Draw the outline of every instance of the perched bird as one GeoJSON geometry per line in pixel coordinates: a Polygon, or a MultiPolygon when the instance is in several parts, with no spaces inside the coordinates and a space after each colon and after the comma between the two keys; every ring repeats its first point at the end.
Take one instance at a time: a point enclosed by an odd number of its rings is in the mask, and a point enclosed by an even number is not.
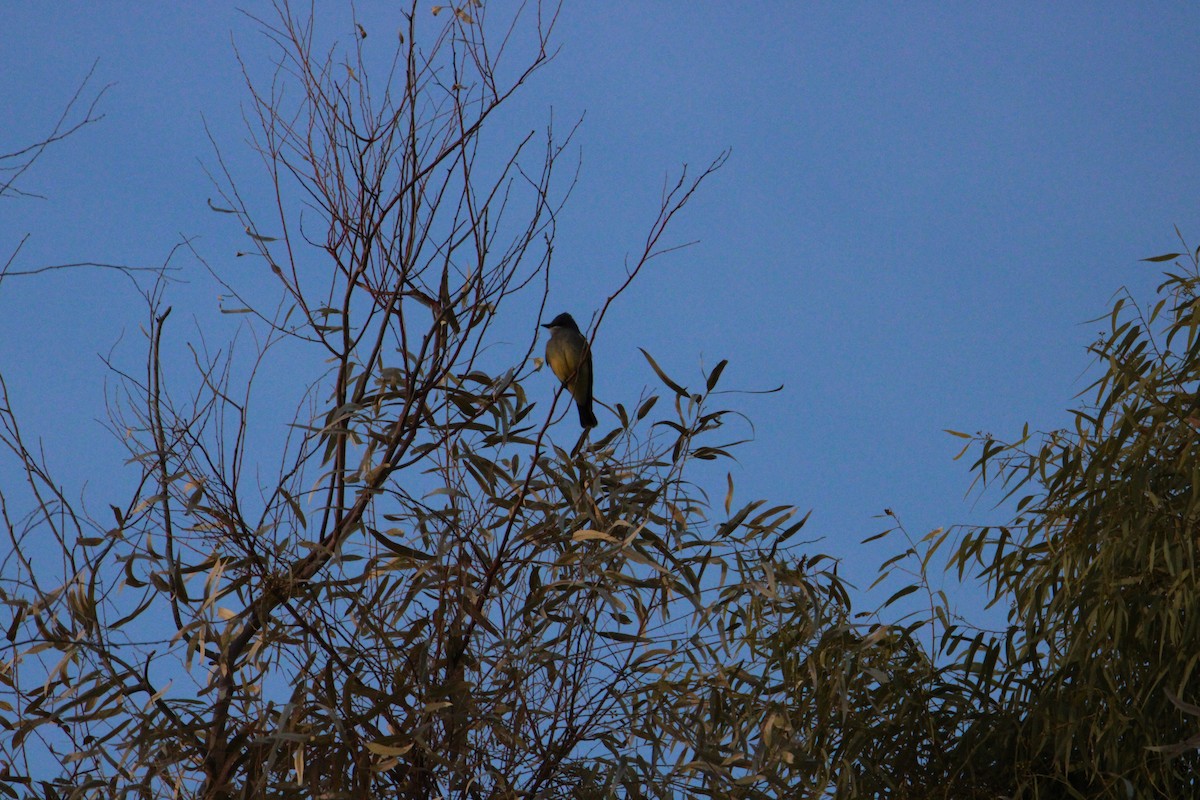
{"type": "Polygon", "coordinates": [[[552,332],[546,346],[546,361],[556,376],[568,390],[576,401],[581,426],[585,428],[595,427],[598,423],[592,409],[593,376],[592,359],[588,342],[569,313],[562,313],[543,326],[552,332]]]}

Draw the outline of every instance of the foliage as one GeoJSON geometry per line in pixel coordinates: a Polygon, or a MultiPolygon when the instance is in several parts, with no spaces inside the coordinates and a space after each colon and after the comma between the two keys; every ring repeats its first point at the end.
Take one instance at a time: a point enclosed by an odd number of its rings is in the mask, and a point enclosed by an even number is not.
{"type": "MultiPolygon", "coordinates": [[[[234,344],[188,341],[194,372],[169,356],[175,339],[165,279],[148,287],[143,365],[115,366],[110,428],[128,448],[131,492],[96,514],[68,499],[4,402],[2,436],[29,481],[29,508],[4,519],[10,545],[0,589],[12,616],[3,663],[4,792],[62,796],[333,797],[665,796],[755,776],[727,763],[715,778],[707,756],[661,734],[680,709],[666,700],[694,672],[714,674],[739,646],[723,626],[739,612],[728,592],[756,591],[777,549],[803,525],[790,506],[733,508],[730,484],[723,523],[710,522],[710,503],[687,478],[692,462],[727,458],[729,413],[713,404],[723,362],[691,392],[649,360],[674,402],[652,395],[615,402],[610,431],[569,447],[555,442],[555,403],[538,407],[525,390],[552,271],[555,218],[566,192],[556,184],[556,164],[568,140],[519,138],[504,155],[499,138],[485,139],[485,122],[547,61],[556,8],[522,7],[505,18],[476,4],[431,15],[412,7],[398,36],[384,38],[355,21],[351,46],[326,50],[311,23],[279,4],[275,20],[257,22],[276,50],[275,73],[262,82],[246,67],[256,147],[274,195],[263,220],[218,152],[219,199],[208,204],[246,231],[241,257],[273,276],[274,298],[209,268],[225,292],[221,312],[239,315],[256,346],[247,358],[234,344]],[[524,341],[507,364],[491,347],[511,305],[524,341]],[[381,60],[371,43],[382,40],[395,53],[381,60]],[[273,427],[280,407],[299,410],[273,427]]],[[[593,319],[595,338],[610,304],[663,252],[666,227],[724,155],[694,177],[684,172],[666,192],[643,248],[593,319]]],[[[836,597],[837,581],[825,573],[793,570],[786,583],[836,597]]]]}
{"type": "MultiPolygon", "coordinates": [[[[1015,502],[1016,515],[1008,524],[965,530],[935,530],[888,561],[884,573],[905,568],[914,579],[888,602],[925,590],[929,612],[911,617],[904,632],[930,644],[880,678],[863,718],[847,729],[847,742],[855,741],[852,731],[870,730],[881,744],[855,753],[839,783],[839,796],[1038,798],[1173,797],[1195,796],[1200,769],[1200,709],[1196,701],[1200,605],[1200,582],[1195,569],[1200,517],[1197,387],[1200,370],[1200,251],[1152,257],[1147,262],[1175,261],[1152,305],[1142,310],[1127,291],[1120,294],[1106,320],[1109,330],[1092,345],[1098,376],[1072,414],[1074,426],[1039,436],[1026,428],[1014,442],[964,434],[977,454],[972,469],[982,486],[1002,488],[1004,499],[1015,502]],[[990,604],[1008,611],[1003,631],[976,629],[953,615],[948,598],[931,590],[927,570],[943,547],[960,579],[978,575],[988,584],[990,604]]],[[[889,533],[908,535],[898,523],[889,533]]]]}
{"type": "Polygon", "coordinates": [[[1121,293],[1106,320],[1110,329],[1092,346],[1100,375],[1084,394],[1089,400],[1073,411],[1074,428],[1052,432],[1036,443],[1028,430],[1012,444],[981,437],[974,469],[981,479],[1004,486],[1019,512],[1011,524],[968,532],[957,546],[952,562],[962,571],[978,564],[992,589],[992,602],[1009,608],[1009,627],[1003,636],[970,638],[948,631],[947,649],[967,643],[961,677],[990,708],[965,734],[981,743],[979,757],[1000,752],[1004,760],[984,766],[1012,773],[1008,797],[1181,797],[1195,794],[1200,766],[1196,667],[1200,659],[1200,577],[1195,570],[1200,518],[1197,382],[1200,377],[1200,253],[1172,253],[1146,261],[1185,259],[1167,274],[1154,304],[1143,311],[1128,293],[1121,293]]]}

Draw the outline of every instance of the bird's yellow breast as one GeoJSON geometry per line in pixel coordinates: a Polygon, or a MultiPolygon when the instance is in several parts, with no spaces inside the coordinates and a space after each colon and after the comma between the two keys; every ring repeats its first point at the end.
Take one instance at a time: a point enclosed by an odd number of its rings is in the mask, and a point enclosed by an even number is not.
{"type": "Polygon", "coordinates": [[[552,337],[546,346],[546,361],[560,381],[566,381],[578,370],[581,352],[578,348],[573,348],[560,337],[552,337]]]}

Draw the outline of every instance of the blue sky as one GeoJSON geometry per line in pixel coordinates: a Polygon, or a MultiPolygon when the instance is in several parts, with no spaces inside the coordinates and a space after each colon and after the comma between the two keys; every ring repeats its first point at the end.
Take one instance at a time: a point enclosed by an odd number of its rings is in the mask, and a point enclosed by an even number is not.
{"type": "MultiPolygon", "coordinates": [[[[552,113],[560,130],[584,115],[576,141],[580,181],[559,223],[551,308],[590,318],[646,235],[666,175],[706,164],[727,147],[733,156],[681,215],[671,237],[697,244],[657,263],[613,308],[596,342],[596,396],[628,405],[654,377],[636,349],[644,346],[678,381],[699,383],[700,365],[730,359],[722,385],[753,390],[784,385],[782,393],[728,398],[754,421],[755,436],[732,469],[740,502],[760,497],[814,509],[808,532],[826,538],[817,548],[848,557],[846,574],[864,585],[889,550],[857,544],[888,525],[877,516],[892,507],[915,535],[954,523],[998,521],[990,503],[963,496],[971,479],[946,428],[1015,436],[1024,422],[1043,429],[1063,423],[1070,398],[1085,387],[1086,347],[1120,286],[1148,298],[1159,272],[1137,259],[1176,248],[1173,226],[1197,244],[1194,188],[1200,184],[1200,58],[1194,45],[1200,7],[1190,3],[889,4],[573,3],[564,9],[555,35],[562,51],[496,124],[503,130],[540,129],[552,113]]],[[[229,221],[204,208],[214,191],[200,164],[213,162],[203,122],[236,167],[254,175],[241,114],[246,97],[231,42],[253,61],[266,45],[235,4],[106,3],[103,14],[72,3],[0,5],[0,151],[10,151],[44,133],[94,61],[97,85],[112,84],[101,105],[106,119],[47,153],[21,185],[47,199],[4,200],[0,208],[0,255],[31,234],[13,268],[86,260],[157,266],[183,235],[222,268],[237,269],[229,221]]],[[[99,355],[137,338],[143,312],[129,283],[110,273],[73,270],[0,283],[0,365],[19,411],[67,477],[100,491],[124,455],[102,428],[105,371],[99,355]]],[[[198,320],[213,312],[219,291],[194,261],[182,257],[176,309],[198,320]]],[[[395,29],[392,3],[359,2],[358,11],[370,31],[395,29]]]]}

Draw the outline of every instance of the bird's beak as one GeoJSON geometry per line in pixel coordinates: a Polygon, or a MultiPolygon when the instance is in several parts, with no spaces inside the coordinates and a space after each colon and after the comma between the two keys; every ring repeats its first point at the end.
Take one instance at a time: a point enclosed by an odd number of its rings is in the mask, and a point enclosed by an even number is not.
{"type": "Polygon", "coordinates": [[[541,327],[548,329],[553,328],[552,324],[546,323],[548,324],[542,324],[541,327]]]}

